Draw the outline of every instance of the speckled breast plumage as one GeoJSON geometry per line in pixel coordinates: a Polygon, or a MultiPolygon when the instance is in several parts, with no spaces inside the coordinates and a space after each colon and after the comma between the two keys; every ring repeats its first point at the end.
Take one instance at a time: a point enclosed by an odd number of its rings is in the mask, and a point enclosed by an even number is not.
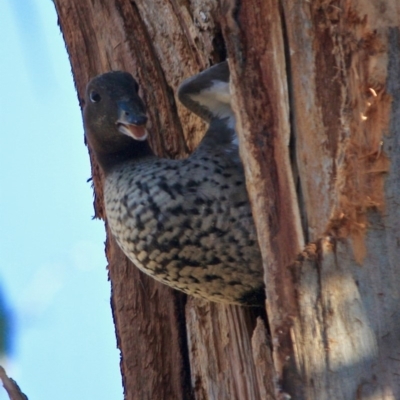
{"type": "Polygon", "coordinates": [[[203,145],[187,160],[146,159],[115,169],[107,178],[105,184],[105,199],[107,218],[112,232],[123,251],[139,268],[159,281],[192,295],[219,302],[243,304],[248,303],[258,303],[263,294],[261,260],[250,208],[245,187],[243,171],[237,156],[222,149],[210,149],[206,152],[203,145]]]}

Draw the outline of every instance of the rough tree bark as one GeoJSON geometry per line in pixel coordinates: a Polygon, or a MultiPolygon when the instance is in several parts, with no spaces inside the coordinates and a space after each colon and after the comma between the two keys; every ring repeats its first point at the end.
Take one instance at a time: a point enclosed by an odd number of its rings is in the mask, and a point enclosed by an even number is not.
{"type": "MultiPolygon", "coordinates": [[[[126,399],[279,399],[400,399],[400,270],[400,176],[400,4],[395,0],[314,0],[300,3],[287,0],[252,0],[237,2],[230,0],[54,0],[71,63],[81,106],[86,82],[96,74],[116,69],[129,70],[139,81],[151,124],[151,142],[157,154],[181,158],[201,139],[202,123],[177,103],[176,88],[183,79],[228,56],[242,156],[265,268],[269,337],[262,313],[249,309],[210,304],[183,296],[141,274],[123,255],[109,234],[106,247],[112,290],[112,305],[126,399]]],[[[102,178],[95,160],[91,157],[94,181],[96,215],[103,219],[102,178]]]]}

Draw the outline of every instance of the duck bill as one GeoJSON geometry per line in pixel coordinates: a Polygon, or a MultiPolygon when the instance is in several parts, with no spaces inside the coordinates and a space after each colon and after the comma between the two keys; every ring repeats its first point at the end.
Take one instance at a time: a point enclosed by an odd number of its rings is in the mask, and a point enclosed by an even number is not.
{"type": "Polygon", "coordinates": [[[135,140],[142,141],[147,140],[148,133],[145,126],[147,121],[147,116],[142,112],[136,110],[130,102],[120,102],[118,105],[118,119],[116,122],[119,132],[131,137],[135,140]]]}
{"type": "Polygon", "coordinates": [[[143,141],[147,139],[148,133],[145,127],[146,126],[139,126],[132,124],[128,124],[117,121],[118,130],[122,133],[133,138],[134,140],[143,141]]]}

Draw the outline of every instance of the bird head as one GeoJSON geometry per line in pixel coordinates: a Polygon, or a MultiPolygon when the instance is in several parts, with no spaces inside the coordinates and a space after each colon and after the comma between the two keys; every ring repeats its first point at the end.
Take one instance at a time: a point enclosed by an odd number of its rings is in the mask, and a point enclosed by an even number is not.
{"type": "Polygon", "coordinates": [[[87,85],[83,115],[85,134],[90,146],[94,151],[100,163],[104,168],[102,159],[121,159],[134,148],[142,147],[136,142],[144,142],[147,138],[146,122],[147,118],[144,104],[138,93],[138,84],[128,72],[115,71],[100,75],[92,79],[87,85]]]}

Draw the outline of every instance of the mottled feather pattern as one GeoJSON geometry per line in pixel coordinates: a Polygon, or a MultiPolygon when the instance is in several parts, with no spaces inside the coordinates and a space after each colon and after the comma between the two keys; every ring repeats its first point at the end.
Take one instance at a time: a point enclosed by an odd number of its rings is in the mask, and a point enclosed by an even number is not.
{"type": "Polygon", "coordinates": [[[88,84],[84,114],[85,134],[105,175],[104,198],[108,223],[117,242],[123,251],[136,266],[159,281],[188,294],[217,302],[250,305],[262,304],[265,297],[261,257],[246,189],[243,167],[239,155],[235,126],[235,117],[230,105],[229,88],[229,71],[227,63],[221,63],[183,82],[177,94],[184,105],[209,123],[209,127],[199,146],[191,156],[183,160],[172,160],[155,157],[147,141],[145,106],[138,94],[138,85],[130,74],[122,72],[107,73],[95,78],[88,84]]]}
{"type": "Polygon", "coordinates": [[[138,267],[161,282],[175,286],[186,293],[193,295],[201,295],[213,301],[241,303],[241,299],[254,290],[254,281],[262,281],[261,264],[252,217],[244,184],[243,172],[239,163],[222,149],[211,150],[205,156],[200,148],[187,160],[146,159],[117,168],[107,177],[105,187],[105,199],[107,216],[110,227],[120,246],[130,257],[138,267]]]}

